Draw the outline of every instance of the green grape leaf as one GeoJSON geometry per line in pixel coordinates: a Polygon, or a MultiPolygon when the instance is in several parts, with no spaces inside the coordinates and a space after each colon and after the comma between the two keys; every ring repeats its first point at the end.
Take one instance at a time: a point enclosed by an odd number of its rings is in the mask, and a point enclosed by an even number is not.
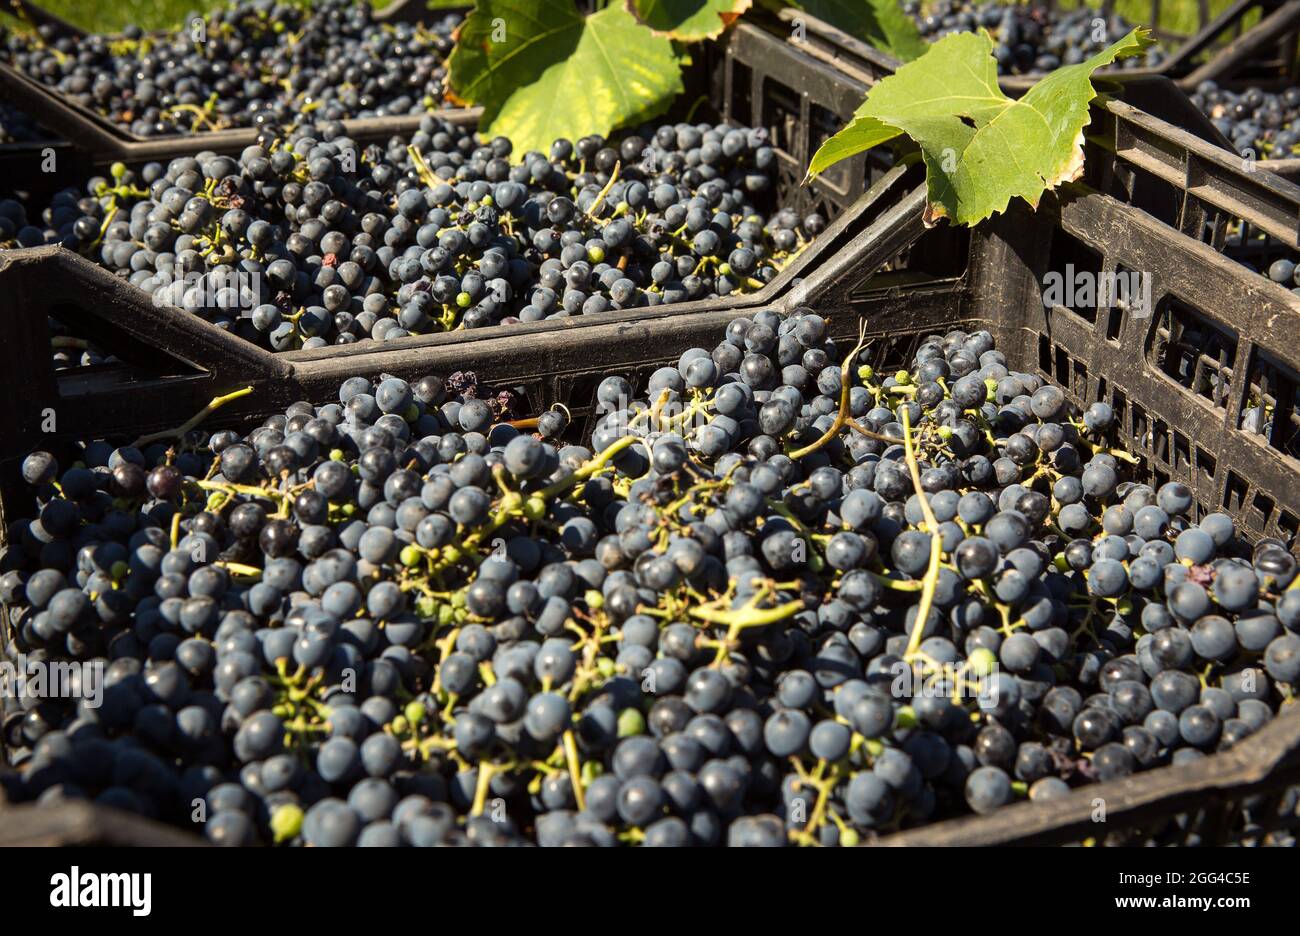
{"type": "Polygon", "coordinates": [[[789,5],[805,12],[859,39],[866,41],[903,62],[909,62],[923,54],[929,46],[912,17],[904,12],[898,0],[789,0],[789,5]]]}
{"type": "Polygon", "coordinates": [[[612,129],[660,115],[682,91],[681,62],[669,39],[655,35],[639,23],[622,5],[612,4],[587,17],[579,13],[570,0],[480,0],[460,26],[448,67],[448,88],[454,99],[484,107],[480,128],[485,134],[510,136],[517,154],[530,150],[548,151],[554,139],[608,134],[612,129]]]}
{"type": "Polygon", "coordinates": [[[1010,99],[999,88],[993,41],[987,32],[951,34],[931,46],[929,52],[872,87],[851,122],[821,146],[810,163],[809,179],[837,162],[905,134],[918,144],[927,169],[928,199],[927,224],[943,216],[962,224],[974,224],[1006,209],[1011,197],[1019,197],[1035,208],[1043,192],[1078,178],[1083,168],[1083,128],[1089,123],[1089,103],[1096,95],[1091,80],[1094,71],[1122,57],[1137,54],[1152,44],[1146,29],[1137,29],[1081,64],[1059,68],[1038,82],[1019,100],[1010,99]]]}
{"type": "Polygon", "coordinates": [[[625,0],[628,11],[657,34],[681,41],[692,42],[716,38],[735,20],[751,7],[753,0],[625,0]]]}

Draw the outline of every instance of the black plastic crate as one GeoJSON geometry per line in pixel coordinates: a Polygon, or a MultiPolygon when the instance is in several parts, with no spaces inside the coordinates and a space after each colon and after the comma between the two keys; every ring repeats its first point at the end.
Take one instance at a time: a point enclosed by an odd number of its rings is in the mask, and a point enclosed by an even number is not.
{"type": "MultiPolygon", "coordinates": [[[[1197,108],[1175,82],[1164,76],[1102,72],[1086,133],[1085,182],[1097,190],[1142,209],[1164,223],[1239,260],[1267,268],[1267,261],[1283,256],[1300,261],[1300,163],[1300,158],[1280,160],[1247,160],[1235,153],[1207,116],[1197,108]],[[1266,241],[1241,247],[1231,243],[1228,236],[1233,231],[1243,239],[1262,234],[1266,241]]],[[[867,84],[889,73],[890,63],[877,51],[821,24],[815,32],[810,22],[808,34],[822,37],[805,47],[812,55],[867,84]]],[[[1013,96],[1017,89],[1004,87],[1013,96]]]]}
{"type": "Polygon", "coordinates": [[[1252,164],[1222,146],[1176,127],[1122,101],[1108,101],[1093,111],[1093,120],[1086,131],[1090,148],[1084,177],[1091,186],[1125,201],[1132,201],[1184,233],[1222,248],[1227,223],[1233,218],[1245,221],[1296,247],[1300,221],[1300,188],[1278,174],[1264,169],[1266,162],[1252,164]]]}
{"type": "Polygon", "coordinates": [[[8,340],[0,345],[0,373],[14,392],[11,404],[0,410],[0,478],[12,479],[18,460],[37,443],[93,433],[132,434],[179,425],[216,395],[244,385],[256,387],[255,394],[220,411],[225,419],[268,414],[298,399],[325,398],[349,375],[388,373],[409,377],[473,369],[485,382],[518,388],[533,414],[564,401],[577,420],[589,414],[600,377],[623,368],[643,375],[721,329],[732,318],[788,295],[802,297],[807,279],[855,236],[864,232],[883,262],[898,251],[885,239],[878,221],[900,205],[902,183],[916,177],[907,167],[892,170],[761,291],[746,296],[414,337],[393,343],[370,342],[275,354],[231,335],[196,316],[155,304],[145,293],[88,261],[55,246],[0,253],[0,287],[9,297],[8,340]],[[54,317],[123,363],[55,371],[49,353],[48,319],[54,317]],[[42,424],[52,411],[55,432],[44,432],[42,424]]]}
{"type": "MultiPolygon", "coordinates": [[[[973,234],[968,273],[960,280],[927,289],[932,307],[922,313],[910,297],[885,325],[869,317],[881,298],[899,294],[885,275],[845,262],[812,285],[820,298],[813,304],[842,327],[865,314],[879,363],[892,367],[926,335],[956,327],[990,329],[1013,369],[1027,370],[1059,386],[1081,407],[1101,399],[1117,411],[1119,445],[1140,459],[1139,473],[1155,483],[1178,479],[1193,487],[1199,515],[1217,510],[1231,514],[1248,538],[1278,537],[1295,552],[1300,524],[1300,461],[1295,456],[1293,421],[1277,419],[1270,438],[1238,429],[1240,414],[1259,375],[1268,371],[1276,399],[1293,401],[1300,370],[1300,351],[1292,339],[1300,325],[1300,297],[1264,281],[1204,243],[1179,235],[1138,209],[1077,185],[1034,215],[1018,207],[973,234]],[[1098,272],[1140,271],[1151,276],[1152,313],[1144,318],[1137,308],[1048,309],[1042,300],[1043,277],[1078,246],[1096,257],[1098,272]],[[1199,331],[1189,369],[1182,334],[1188,328],[1199,331]]],[[[1270,828],[1297,828],[1300,815],[1281,791],[1300,780],[1300,720],[1292,710],[1234,748],[1192,765],[1161,768],[1113,783],[1084,786],[1058,802],[1015,805],[990,816],[956,820],[884,838],[880,844],[1042,844],[1093,839],[1113,844],[1176,839],[1221,843],[1261,839],[1270,828]],[[1239,813],[1248,803],[1260,826],[1242,828],[1239,813]],[[1106,823],[1092,821],[1098,798],[1106,804],[1106,823]]]]}
{"type": "MultiPolygon", "coordinates": [[[[1300,165],[1300,159],[1251,161],[1243,158],[1229,148],[1204,141],[1136,111],[1123,102],[1109,102],[1088,130],[1090,142],[1096,151],[1085,165],[1086,179],[1091,186],[1139,206],[1187,236],[1207,244],[1234,261],[1253,267],[1243,288],[1287,289],[1268,280],[1266,271],[1274,260],[1300,261],[1300,165]]],[[[1268,372],[1262,372],[1258,394],[1269,396],[1268,372]]],[[[1294,280],[1288,286],[1300,289],[1300,281],[1294,280]]]]}
{"type": "Polygon", "coordinates": [[[817,47],[790,36],[778,21],[760,16],[751,21],[741,20],[717,43],[702,48],[702,69],[694,76],[720,116],[730,122],[767,129],[778,154],[778,184],[783,200],[805,212],[816,210],[831,218],[853,205],[872,182],[889,169],[893,161],[887,150],[874,151],[831,168],[810,186],[802,185],[810,160],[822,143],[842,127],[861,103],[870,85],[892,72],[886,60],[878,58],[870,69],[847,70],[817,54],[817,47]]]}
{"type": "MultiPolygon", "coordinates": [[[[1288,337],[1300,323],[1300,299],[1279,288],[1255,284],[1249,272],[1210,247],[1175,232],[1139,209],[1077,184],[1033,213],[1020,206],[972,231],[922,225],[923,187],[912,188],[903,198],[887,198],[881,184],[859,203],[858,224],[842,227],[835,251],[769,305],[781,311],[806,303],[830,318],[835,337],[855,339],[862,322],[870,343],[863,357],[879,369],[903,366],[924,337],[956,328],[989,328],[1012,366],[1061,386],[1076,406],[1106,399],[1118,413],[1117,444],[1140,459],[1135,473],[1153,481],[1182,480],[1194,489],[1199,513],[1221,510],[1231,514],[1248,537],[1277,536],[1295,547],[1300,506],[1300,463],[1290,451],[1237,429],[1233,421],[1247,394],[1234,375],[1251,373],[1264,361],[1277,374],[1274,393],[1292,392],[1300,377],[1300,351],[1288,337]],[[1047,308],[1043,301],[1043,279],[1063,259],[1083,251],[1096,258],[1096,271],[1137,270],[1151,275],[1152,315],[1144,317],[1131,308],[1047,308]],[[1206,396],[1180,363],[1180,337],[1191,322],[1219,334],[1218,354],[1196,354],[1215,360],[1229,392],[1206,396]]],[[[1286,788],[1300,781],[1300,717],[1289,711],[1230,750],[1189,765],[1163,767],[1119,781],[1088,785],[1049,803],[1016,803],[989,816],[955,819],[882,837],[875,844],[1042,844],[1089,840],[1102,844],[1260,841],[1270,830],[1300,826],[1286,788]],[[1099,801],[1105,803],[1105,824],[1092,820],[1099,801]],[[1248,806],[1255,824],[1244,829],[1239,818],[1248,806]]],[[[586,328],[579,347],[565,328],[549,329],[524,341],[509,338],[421,355],[359,352],[346,360],[299,355],[292,362],[257,351],[221,389],[247,381],[258,388],[247,408],[218,411],[213,426],[265,414],[296,398],[325,399],[343,373],[386,371],[407,375],[455,367],[477,367],[489,382],[522,387],[531,405],[570,401],[609,373],[639,378],[687,348],[717,341],[733,309],[586,328]],[[256,369],[275,365],[285,368],[259,379],[256,369]]],[[[64,402],[77,414],[70,435],[92,432],[101,419],[117,419],[121,431],[141,431],[174,422],[148,410],[165,398],[187,394],[190,407],[200,405],[215,388],[174,379],[132,389],[115,407],[92,395],[64,402]]],[[[903,169],[891,177],[894,187],[906,181],[903,169]]]]}
{"type": "MultiPolygon", "coordinates": [[[[494,366],[556,339],[586,366],[590,345],[604,334],[667,318],[693,324],[701,313],[726,319],[798,288],[798,279],[833,253],[849,234],[870,222],[899,191],[898,181],[910,171],[904,166],[888,169],[889,157],[873,154],[848,161],[843,172],[807,187],[801,185],[805,167],[820,139],[850,115],[866,90],[857,81],[807,56],[800,47],[753,25],[743,24],[731,32],[705,75],[712,94],[710,105],[720,119],[769,127],[778,135],[777,201],[807,213],[815,210],[839,218],[788,264],[777,279],[755,293],[547,322],[499,326],[406,338],[396,345],[367,342],[303,352],[269,353],[177,308],[155,305],[152,297],[89,260],[57,247],[0,251],[0,289],[14,298],[14,340],[0,347],[0,374],[34,390],[27,403],[0,412],[0,464],[15,456],[39,436],[39,414],[69,396],[91,398],[67,415],[69,432],[103,425],[129,431],[145,412],[165,425],[179,423],[219,391],[246,379],[279,383],[289,372],[314,373],[308,362],[335,376],[358,360],[395,373],[408,361],[422,364],[414,371],[476,369],[513,378],[511,366],[494,366]],[[73,369],[55,374],[48,363],[48,317],[62,322],[71,332],[116,356],[124,364],[73,369]],[[141,412],[138,404],[159,380],[172,382],[174,388],[141,412]],[[788,97],[789,81],[801,89],[788,97]],[[880,183],[867,194],[868,180],[880,183]]],[[[11,181],[16,186],[50,185],[49,178],[28,166],[28,173],[11,181]]],[[[573,394],[556,387],[545,405],[573,394]]]]}
{"type": "MultiPolygon", "coordinates": [[[[1220,81],[1238,80],[1269,85],[1289,84],[1296,75],[1297,32],[1300,28],[1300,2],[1296,0],[1239,0],[1217,17],[1209,17],[1207,4],[1198,4],[1199,29],[1189,36],[1154,26],[1153,35],[1172,48],[1160,67],[1110,68],[1098,71],[1097,76],[1111,78],[1156,74],[1174,79],[1189,90],[1205,79],[1220,81]],[[1259,17],[1251,26],[1245,24],[1251,17],[1259,17]]],[[[790,30],[797,19],[806,44],[815,48],[817,57],[870,74],[881,68],[892,72],[900,62],[868,44],[802,12],[786,9],[776,15],[790,30]]],[[[1039,74],[1001,76],[1000,83],[1008,94],[1022,93],[1043,76],[1039,74]]],[[[1162,0],[1151,0],[1150,24],[1158,21],[1162,0]]],[[[1028,5],[1051,8],[1059,5],[1053,0],[1035,1],[1028,5]]],[[[1113,0],[1105,0],[1096,7],[1102,13],[1113,10],[1113,0]]]]}
{"type": "Polygon", "coordinates": [[[1254,395],[1288,402],[1300,377],[1300,351],[1293,339],[1300,324],[1300,297],[1258,276],[1205,243],[1179,233],[1140,209],[1076,183],[1045,202],[1036,215],[1020,205],[974,230],[968,272],[948,285],[931,283],[896,285],[898,272],[875,273],[854,261],[854,243],[804,282],[812,305],[831,317],[846,337],[865,314],[869,336],[901,349],[883,365],[894,366],[925,335],[967,323],[989,328],[1015,367],[1056,383],[1081,407],[1100,399],[1111,403],[1123,428],[1122,445],[1141,458],[1152,481],[1181,480],[1194,489],[1201,512],[1229,512],[1250,537],[1276,536],[1300,552],[1300,471],[1293,419],[1275,419],[1271,436],[1241,428],[1242,413],[1254,395]],[[1090,255],[1097,273],[1138,272],[1151,278],[1151,307],[1044,308],[1044,276],[1081,255],[1090,255]],[[900,313],[873,325],[870,313],[891,296],[905,307],[926,305],[924,316],[900,313]]]}
{"type": "MultiPolygon", "coordinates": [[[[35,445],[53,447],[90,435],[132,435],[178,425],[217,395],[247,385],[256,392],[217,411],[204,426],[238,425],[270,415],[298,399],[332,399],[343,379],[354,374],[392,374],[411,377],[473,369],[487,385],[510,388],[518,394],[523,412],[538,414],[558,402],[567,404],[580,435],[590,436],[597,384],[610,373],[624,374],[639,390],[655,369],[677,358],[685,348],[715,342],[733,316],[763,306],[761,301],[685,314],[665,308],[640,317],[606,316],[576,333],[571,320],[499,328],[489,340],[475,340],[472,332],[449,333],[421,346],[352,346],[342,355],[318,351],[272,355],[191,316],[170,316],[139,299],[139,294],[94,265],[68,262],[72,256],[56,248],[38,248],[53,257],[45,260],[28,251],[0,254],[0,273],[14,289],[13,343],[0,345],[0,371],[25,404],[2,410],[0,426],[0,543],[7,532],[7,519],[23,514],[31,496],[16,472],[21,456],[35,445]],[[54,373],[46,350],[46,315],[61,306],[60,283],[67,283],[65,295],[82,296],[86,288],[102,290],[102,298],[77,323],[114,337],[124,359],[146,361],[145,370],[100,368],[54,373]],[[159,344],[186,350],[160,364],[159,344]],[[54,413],[53,433],[37,431],[45,412],[54,413]]],[[[52,806],[0,807],[0,845],[150,845],[203,844],[195,835],[85,802],[52,806]]],[[[875,268],[902,268],[925,195],[922,187],[904,191],[916,176],[900,166],[888,173],[823,235],[830,255],[852,241],[856,259],[875,268]]],[[[24,715],[15,698],[0,699],[0,759],[7,753],[20,767],[25,754],[14,734],[24,715]]],[[[790,266],[772,286],[793,305],[803,301],[807,259],[790,266]]],[[[11,656],[8,609],[0,605],[0,656],[11,656]]],[[[964,250],[951,256],[964,263],[964,250]]]]}
{"type": "MultiPolygon", "coordinates": [[[[254,128],[241,128],[143,138],[93,110],[70,101],[54,89],[5,62],[0,62],[0,95],[73,144],[93,166],[105,166],[115,161],[137,164],[153,160],[163,161],[207,149],[226,154],[236,153],[256,142],[258,131],[254,128]]],[[[395,134],[410,134],[419,128],[421,115],[344,120],[349,137],[365,142],[385,139],[395,134]]],[[[396,0],[373,14],[380,23],[416,23],[451,14],[468,12],[469,6],[430,11],[423,0],[396,0]]],[[[9,12],[32,23],[49,27],[59,35],[75,37],[85,35],[84,31],[27,0],[4,0],[9,12]]],[[[446,107],[434,113],[453,123],[477,123],[482,109],[446,107]]],[[[0,144],[0,160],[6,156],[6,147],[0,144]]]]}
{"type": "MultiPolygon", "coordinates": [[[[689,77],[699,87],[689,90],[682,100],[698,100],[693,92],[702,90],[715,117],[731,122],[767,128],[777,151],[777,201],[804,214],[816,211],[832,219],[851,209],[870,185],[892,172],[894,152],[881,148],[838,164],[810,184],[803,184],[806,167],[820,144],[839,129],[860,103],[870,83],[889,73],[879,57],[852,67],[816,56],[816,46],[790,38],[767,21],[737,24],[689,77]]],[[[16,285],[56,319],[75,326],[74,333],[113,353],[123,343],[112,336],[113,316],[131,323],[150,322],[155,336],[184,335],[204,325],[176,308],[155,309],[144,292],[104,274],[97,278],[95,263],[70,253],[41,249],[7,251],[8,263],[0,267],[0,282],[22,267],[28,286],[16,285]],[[103,302],[106,290],[114,298],[103,302]]],[[[1166,78],[1135,76],[1114,87],[1126,98],[1209,136],[1213,127],[1166,78]]],[[[796,260],[793,273],[752,294],[673,305],[661,314],[688,315],[704,309],[735,310],[774,300],[799,271],[813,268],[833,250],[836,229],[819,236],[796,260]]],[[[489,327],[458,336],[432,335],[403,339],[403,348],[415,351],[451,342],[484,341],[530,326],[489,327]]],[[[47,189],[72,181],[64,170],[52,175],[35,171],[39,164],[31,162],[10,181],[16,188],[47,189]]],[[[1129,105],[1123,120],[1156,126],[1158,134],[1173,132],[1174,127],[1151,118],[1145,111],[1129,105]]],[[[185,337],[186,344],[174,347],[164,336],[150,346],[180,357],[200,338],[185,337]]],[[[626,323],[646,316],[645,310],[601,315],[599,323],[626,323]]],[[[565,327],[584,328],[598,322],[578,316],[565,327]]],[[[351,354],[334,347],[313,353],[324,355],[351,354]]],[[[137,351],[123,360],[148,361],[137,351]]]]}
{"type": "Polygon", "coordinates": [[[182,847],[205,846],[206,842],[198,837],[164,824],[110,808],[84,802],[70,802],[54,808],[32,804],[7,807],[0,806],[0,847],[182,847]]]}
{"type": "MultiPolygon", "coordinates": [[[[0,368],[15,389],[0,422],[4,460],[0,504],[13,517],[22,495],[14,481],[16,459],[34,445],[92,435],[126,436],[178,425],[221,392],[252,385],[256,393],[215,413],[210,425],[232,425],[279,410],[294,399],[325,400],[345,375],[391,373],[404,377],[472,369],[489,385],[517,388],[531,414],[562,401],[586,425],[596,384],[608,374],[624,374],[639,388],[651,371],[688,348],[716,343],[729,319],[764,306],[784,310],[808,304],[830,319],[834,337],[856,339],[861,321],[871,342],[863,357],[879,369],[903,366],[924,337],[956,328],[989,328],[1013,368],[1029,371],[1063,388],[1076,405],[1110,401],[1118,416],[1118,444],[1140,460],[1136,472],[1156,482],[1178,479],[1193,487],[1199,512],[1227,511],[1249,538],[1278,537],[1295,549],[1300,526],[1300,471],[1291,419],[1276,419],[1269,437],[1240,429],[1243,410],[1257,396],[1284,410],[1300,384],[1300,298],[1246,270],[1199,236],[1224,211],[1243,212],[1294,242],[1300,231],[1299,189],[1266,172],[1245,173],[1229,153],[1119,101],[1102,101],[1094,111],[1087,182],[1068,186],[1033,214],[1021,205],[971,231],[922,225],[925,192],[907,167],[890,169],[769,288],[739,303],[544,323],[419,338],[393,345],[270,354],[197,320],[156,309],[107,273],[57,250],[14,252],[0,261],[0,273],[13,281],[11,339],[0,347],[0,368]],[[1151,276],[1151,314],[1129,307],[1068,309],[1043,305],[1043,278],[1065,259],[1083,254],[1098,272],[1136,271],[1151,276]],[[54,373],[46,355],[45,315],[58,312],[118,353],[127,366],[54,373]],[[39,431],[46,406],[57,416],[53,438],[39,431]],[[100,301],[87,309],[76,305],[87,289],[100,291],[100,301]],[[1177,228],[1160,219],[1160,211],[1172,211],[1177,228]]],[[[1012,805],[991,815],[953,820],[881,838],[879,844],[1043,844],[1093,839],[1107,845],[1156,841],[1256,842],[1270,829],[1300,826],[1286,788],[1300,781],[1300,720],[1292,711],[1231,749],[1191,765],[1165,767],[1119,781],[1082,787],[1058,801],[1012,805]],[[1098,798],[1106,803],[1106,824],[1092,822],[1098,798]],[[1239,817],[1248,805],[1257,824],[1243,828],[1239,817]]]]}
{"type": "MultiPolygon", "coordinates": [[[[1300,376],[1300,351],[1288,337],[1300,323],[1300,297],[1256,281],[1248,271],[1205,244],[1179,234],[1139,209],[1079,185],[1046,202],[1035,215],[1020,206],[971,232],[922,226],[923,187],[890,199],[882,182],[837,233],[837,249],[770,305],[781,310],[808,303],[830,318],[836,337],[856,336],[860,320],[871,342],[864,356],[879,368],[901,366],[924,337],[956,327],[990,329],[1013,368],[1026,370],[1062,387],[1077,406],[1106,399],[1119,413],[1118,444],[1140,459],[1137,473],[1158,483],[1175,478],[1192,486],[1200,513],[1223,509],[1249,537],[1275,536],[1295,546],[1300,508],[1300,463],[1288,449],[1238,429],[1234,421],[1246,398],[1245,385],[1234,379],[1266,362],[1275,374],[1274,393],[1293,393],[1300,376]],[[1144,317],[1131,308],[1045,308],[1041,284],[1054,264],[1082,250],[1095,256],[1097,271],[1137,270],[1151,275],[1152,314],[1144,317]],[[1189,322],[1219,334],[1216,361],[1228,392],[1206,396],[1196,382],[1207,364],[1198,364],[1189,385],[1177,345],[1189,322]]],[[[1256,816],[1290,803],[1281,791],[1300,780],[1300,718],[1289,712],[1231,750],[1190,765],[1165,767],[1116,782],[1085,786],[1054,802],[1016,804],[989,816],[954,820],[881,838],[879,844],[1030,844],[1094,839],[1108,844],[1180,838],[1219,842],[1259,839],[1271,828],[1292,828],[1300,816],[1277,814],[1243,831],[1238,818],[1247,803],[1256,816]],[[1106,824],[1092,822],[1098,799],[1106,804],[1106,824]]],[[[344,359],[316,353],[276,356],[252,349],[234,370],[223,356],[223,390],[247,381],[258,388],[247,408],[218,412],[214,424],[263,415],[296,398],[324,399],[344,373],[385,371],[408,375],[456,367],[477,367],[488,381],[522,387],[531,405],[573,401],[582,388],[613,372],[638,377],[689,347],[716,341],[734,309],[585,328],[580,346],[563,326],[520,338],[504,338],[424,353],[358,351],[344,359]]],[[[188,413],[218,388],[210,375],[157,381],[107,393],[65,397],[71,436],[101,429],[112,419],[116,431],[143,431],[176,421],[162,413],[164,399],[184,398],[188,413]]],[[[906,174],[900,168],[889,181],[898,185],[906,174]]]]}

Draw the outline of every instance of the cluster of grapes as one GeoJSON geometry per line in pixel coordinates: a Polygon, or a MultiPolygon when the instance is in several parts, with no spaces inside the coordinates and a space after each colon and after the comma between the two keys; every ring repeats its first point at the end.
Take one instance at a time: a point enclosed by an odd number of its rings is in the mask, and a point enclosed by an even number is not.
{"type": "Polygon", "coordinates": [[[922,341],[908,370],[881,375],[829,341],[825,320],[806,308],[784,319],[769,310],[733,321],[714,350],[694,349],[652,375],[641,394],[616,375],[600,384],[591,446],[563,445],[564,412],[511,421],[510,397],[483,392],[470,374],[419,380],[349,378],[331,404],[297,403],[248,432],[199,430],[129,445],[95,440],[63,457],[37,451],[22,464],[40,513],[14,523],[0,565],[0,594],[11,615],[11,655],[104,667],[102,704],[23,696],[3,724],[19,769],[3,779],[11,800],[91,799],[184,825],[201,815],[208,838],[221,844],[855,845],[865,837],[1128,775],[1160,764],[1189,762],[1230,747],[1276,717],[1300,681],[1300,596],[1295,558],[1276,540],[1247,546],[1223,513],[1193,521],[1193,492],[1176,481],[1156,487],[1123,479],[1131,459],[1104,443],[1115,414],[1101,402],[1075,417],[1060,389],[1010,368],[988,333],[954,331],[922,341]]]}
{"type": "MultiPolygon", "coordinates": [[[[1240,226],[1226,235],[1224,250],[1226,255],[1300,297],[1300,255],[1257,229],[1244,230],[1240,226]]],[[[1242,409],[1239,426],[1243,430],[1269,438],[1273,437],[1274,402],[1252,390],[1246,406],[1242,409]]],[[[1210,376],[1213,391],[1222,397],[1228,392],[1226,385],[1221,387],[1217,374],[1210,376]]],[[[1185,378],[1190,378],[1195,369],[1195,362],[1187,361],[1185,378]]],[[[1198,336],[1194,333],[1186,343],[1193,347],[1198,336]]]]}
{"type": "Polygon", "coordinates": [[[146,35],[136,26],[127,27],[122,36],[55,37],[49,27],[4,35],[0,54],[16,67],[77,103],[92,109],[142,137],[192,133],[236,127],[287,126],[306,111],[328,120],[421,114],[443,100],[444,63],[459,16],[446,15],[430,26],[376,23],[370,3],[347,0],[321,0],[307,7],[273,0],[245,0],[202,20],[195,15],[180,30],[164,35],[146,35]]]}
{"type": "Polygon", "coordinates": [[[1212,121],[1217,128],[1239,153],[1257,159],[1278,159],[1294,157],[1300,149],[1300,88],[1294,87],[1275,93],[1252,87],[1240,92],[1220,88],[1214,81],[1206,80],[1199,84],[1191,99],[1212,121]]]}
{"type": "Polygon", "coordinates": [[[236,158],[206,153],[143,166],[138,173],[118,163],[110,174],[56,195],[37,226],[14,220],[11,244],[59,243],[80,252],[154,296],[272,350],[287,350],[642,307],[752,291],[762,286],[827,223],[818,213],[802,217],[787,208],[765,213],[775,199],[776,156],[763,130],[706,124],[661,125],[608,142],[597,136],[555,141],[548,155],[532,151],[512,165],[510,142],[502,137],[478,144],[471,129],[427,115],[416,135],[362,148],[345,135],[338,121],[248,148],[236,158]]]}
{"type": "Polygon", "coordinates": [[[28,114],[3,102],[0,102],[0,144],[13,143],[29,143],[49,140],[52,136],[40,127],[28,114]]]}
{"type": "Polygon", "coordinates": [[[25,207],[22,202],[14,199],[0,199],[0,244],[8,243],[20,247],[30,247],[39,246],[45,242],[45,235],[41,228],[29,224],[25,207]]]}
{"type": "Polygon", "coordinates": [[[1280,257],[1271,261],[1266,258],[1277,255],[1278,245],[1262,232],[1254,232],[1244,238],[1240,231],[1226,235],[1225,244],[1225,253],[1253,271],[1261,273],[1271,281],[1288,289],[1300,296],[1300,269],[1294,259],[1280,257]],[[1257,257],[1265,257],[1261,262],[1257,257]]]}
{"type": "MultiPolygon", "coordinates": [[[[907,0],[902,8],[917,21],[922,36],[932,42],[953,33],[987,29],[997,41],[994,52],[1002,75],[1049,72],[1064,65],[1079,64],[1129,33],[1133,25],[1116,14],[1106,16],[1087,8],[1067,11],[1015,4],[988,2],[978,4],[964,0],[943,0],[930,4],[907,0]]],[[[1164,53],[1154,46],[1145,56],[1119,60],[1115,66],[1121,68],[1158,67],[1164,59],[1164,53]]]]}

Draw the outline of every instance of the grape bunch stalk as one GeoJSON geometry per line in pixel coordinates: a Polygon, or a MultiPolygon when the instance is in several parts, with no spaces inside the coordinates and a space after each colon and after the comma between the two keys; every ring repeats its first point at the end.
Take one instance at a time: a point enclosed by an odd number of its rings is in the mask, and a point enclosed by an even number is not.
{"type": "MultiPolygon", "coordinates": [[[[610,375],[597,387],[590,444],[565,444],[573,430],[563,407],[523,416],[518,402],[465,373],[417,380],[355,375],[323,406],[299,401],[259,425],[207,431],[199,421],[139,440],[98,440],[29,455],[21,467],[40,509],[12,525],[0,564],[0,591],[13,627],[7,650],[40,661],[101,662],[105,671],[103,702],[23,697],[3,721],[15,768],[0,778],[11,801],[88,799],[192,828],[196,802],[204,805],[201,832],[218,845],[854,846],[891,832],[1035,799],[1224,751],[1293,709],[1300,668],[1300,593],[1294,556],[1275,539],[1248,544],[1224,513],[1201,514],[1185,483],[1144,484],[1137,459],[1112,446],[1117,414],[1103,401],[1077,411],[1059,388],[1010,367],[988,332],[955,330],[919,339],[905,369],[886,370],[868,340],[836,345],[825,318],[806,308],[735,318],[712,349],[694,347],[638,384],[610,375]]],[[[1177,840],[1187,832],[1173,819],[1150,840],[1177,840]]],[[[1264,821],[1249,805],[1235,821],[1247,829],[1264,821]]]]}

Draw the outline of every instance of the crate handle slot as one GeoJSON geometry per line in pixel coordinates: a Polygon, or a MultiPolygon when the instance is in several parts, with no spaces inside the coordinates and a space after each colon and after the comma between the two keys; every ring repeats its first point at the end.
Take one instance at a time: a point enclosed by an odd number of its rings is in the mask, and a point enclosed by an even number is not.
{"type": "Polygon", "coordinates": [[[40,438],[47,409],[57,411],[57,433],[112,432],[124,417],[133,426],[150,422],[179,423],[214,395],[242,385],[289,381],[293,370],[291,364],[191,314],[167,305],[156,305],[146,293],[83,258],[60,247],[40,247],[0,253],[0,291],[7,299],[4,313],[9,340],[0,343],[0,370],[15,388],[23,388],[0,411],[0,434],[10,455],[11,439],[25,445],[40,438]],[[54,371],[47,320],[66,316],[67,310],[75,310],[75,320],[107,345],[126,345],[136,352],[142,347],[154,349],[158,357],[147,364],[172,362],[170,374],[155,378],[134,377],[110,394],[95,393],[96,380],[109,380],[111,376],[54,371]],[[131,412],[130,396],[158,400],[157,386],[175,382],[178,391],[159,412],[131,412]]]}

